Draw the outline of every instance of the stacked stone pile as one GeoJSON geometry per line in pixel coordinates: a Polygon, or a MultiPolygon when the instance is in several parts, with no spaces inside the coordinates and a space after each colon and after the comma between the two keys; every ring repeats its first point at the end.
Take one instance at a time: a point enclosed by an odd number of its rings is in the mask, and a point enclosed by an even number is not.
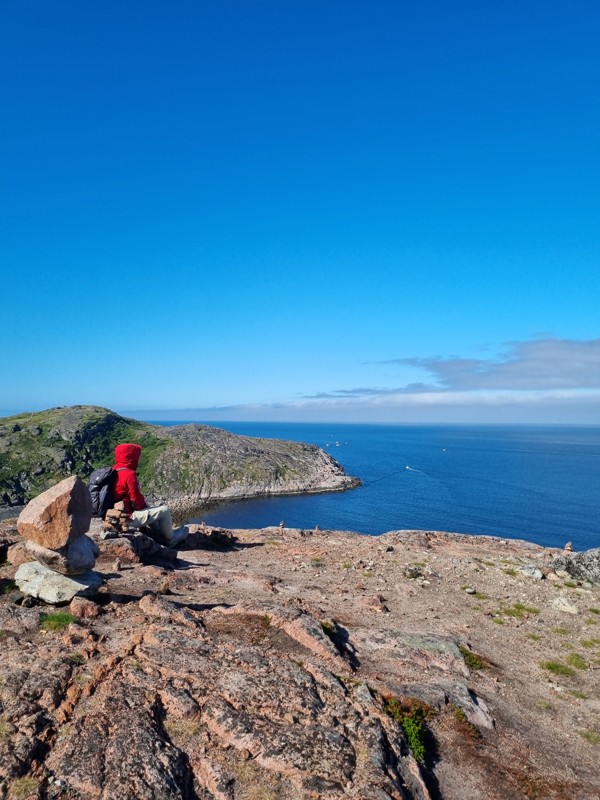
{"type": "Polygon", "coordinates": [[[107,511],[105,519],[102,523],[101,527],[104,532],[116,532],[125,533],[129,532],[130,526],[130,515],[126,513],[124,503],[122,501],[115,503],[115,506],[107,511]]]}
{"type": "Polygon", "coordinates": [[[50,603],[68,602],[76,595],[95,594],[102,580],[92,569],[100,552],[95,542],[86,534],[90,528],[92,512],[91,501],[87,487],[78,477],[73,476],[62,481],[30,501],[17,520],[17,529],[26,542],[26,549],[35,560],[21,564],[14,579],[22,592],[50,603]]]}

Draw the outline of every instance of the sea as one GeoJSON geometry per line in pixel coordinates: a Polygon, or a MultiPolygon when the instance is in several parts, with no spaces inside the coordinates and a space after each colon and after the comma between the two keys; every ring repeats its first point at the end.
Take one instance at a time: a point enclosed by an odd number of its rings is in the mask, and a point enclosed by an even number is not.
{"type": "MultiPolygon", "coordinates": [[[[348,530],[372,536],[399,529],[434,530],[524,539],[546,546],[561,547],[569,540],[576,551],[600,546],[600,427],[501,425],[396,425],[308,423],[210,422],[214,426],[245,436],[283,439],[316,444],[338,461],[349,475],[360,478],[362,486],[345,492],[273,497],[220,503],[207,509],[196,521],[231,528],[257,528],[284,524],[288,527],[348,530]]],[[[171,425],[184,423],[158,421],[154,424],[171,425]]]]}

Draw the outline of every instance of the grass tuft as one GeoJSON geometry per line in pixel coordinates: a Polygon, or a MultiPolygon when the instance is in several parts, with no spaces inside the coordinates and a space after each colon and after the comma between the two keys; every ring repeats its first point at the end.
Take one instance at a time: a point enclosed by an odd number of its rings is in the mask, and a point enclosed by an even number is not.
{"type": "Polygon", "coordinates": [[[587,730],[580,730],[578,732],[581,737],[591,744],[600,744],[600,735],[594,732],[587,730]]]}
{"type": "Polygon", "coordinates": [[[67,612],[55,612],[47,614],[41,614],[41,628],[46,631],[63,631],[73,622],[77,619],[75,616],[67,612]]]}
{"type": "Polygon", "coordinates": [[[546,661],[541,663],[541,667],[556,675],[559,675],[567,677],[573,677],[575,674],[574,670],[564,664],[560,662],[552,661],[546,661]]]}
{"type": "Polygon", "coordinates": [[[580,654],[576,653],[572,653],[567,656],[566,660],[568,664],[578,669],[583,670],[588,669],[588,663],[580,654]]]}
{"type": "Polygon", "coordinates": [[[10,786],[9,795],[10,800],[26,800],[31,797],[38,795],[39,782],[37,779],[29,777],[22,777],[13,781],[10,786]]]}
{"type": "Polygon", "coordinates": [[[485,659],[469,649],[469,648],[463,645],[459,645],[458,648],[460,651],[467,667],[472,670],[478,670],[485,669],[488,665],[485,659]]]}

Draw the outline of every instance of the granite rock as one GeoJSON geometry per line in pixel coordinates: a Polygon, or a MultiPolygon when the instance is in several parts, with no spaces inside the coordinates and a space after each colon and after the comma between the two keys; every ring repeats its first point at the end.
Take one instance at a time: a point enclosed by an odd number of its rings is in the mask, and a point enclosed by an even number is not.
{"type": "Polygon", "coordinates": [[[95,566],[96,558],[101,554],[98,546],[90,537],[83,535],[71,540],[63,547],[56,550],[49,549],[30,541],[26,545],[28,550],[32,557],[30,560],[36,560],[51,569],[64,575],[79,575],[91,570],[95,566]]]}
{"type": "Polygon", "coordinates": [[[22,537],[51,550],[62,548],[69,542],[84,534],[89,530],[92,513],[91,501],[88,489],[81,479],[72,475],[31,500],[20,514],[17,524],[18,531],[22,537]]]}
{"type": "Polygon", "coordinates": [[[556,571],[562,570],[568,573],[568,575],[579,580],[586,581],[596,585],[600,585],[600,548],[594,548],[592,549],[578,553],[565,553],[557,557],[553,562],[553,566],[556,571]]]}

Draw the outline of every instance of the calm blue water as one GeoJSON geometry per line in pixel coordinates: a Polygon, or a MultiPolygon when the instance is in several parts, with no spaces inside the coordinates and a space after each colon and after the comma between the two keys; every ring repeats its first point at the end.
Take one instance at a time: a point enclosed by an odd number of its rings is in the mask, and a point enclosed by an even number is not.
{"type": "Polygon", "coordinates": [[[238,434],[309,442],[320,446],[340,462],[349,474],[363,479],[363,487],[343,493],[270,498],[224,503],[201,516],[207,523],[229,527],[264,527],[284,521],[288,527],[310,528],[318,524],[324,529],[345,529],[373,535],[396,529],[430,529],[528,539],[547,546],[561,546],[570,539],[577,550],[600,546],[600,427],[588,428],[548,426],[400,426],[269,423],[210,423],[238,434]]]}

